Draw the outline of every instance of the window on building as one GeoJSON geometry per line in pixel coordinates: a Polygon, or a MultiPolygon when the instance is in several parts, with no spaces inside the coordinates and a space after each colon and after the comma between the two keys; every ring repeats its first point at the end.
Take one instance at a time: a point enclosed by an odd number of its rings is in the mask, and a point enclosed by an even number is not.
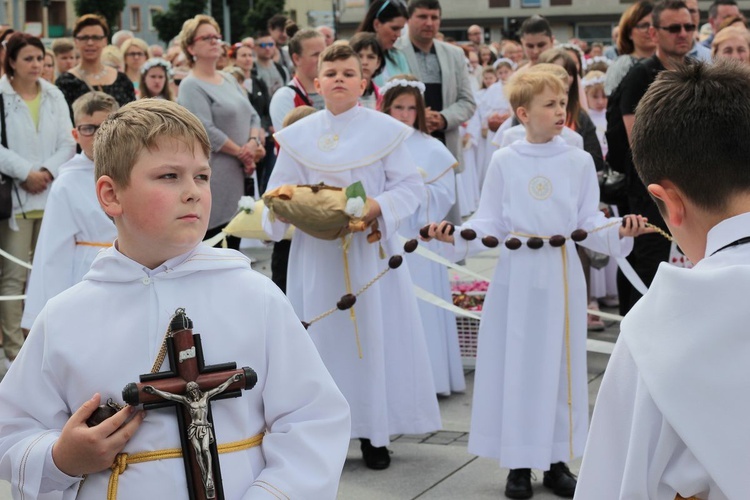
{"type": "Polygon", "coordinates": [[[141,32],[141,10],[140,6],[130,6],[130,30],[134,32],[141,32]]]}
{"type": "Polygon", "coordinates": [[[575,37],[588,42],[593,42],[597,41],[600,42],[611,43],[611,33],[613,25],[612,23],[577,23],[575,29],[575,37]]]}
{"type": "Polygon", "coordinates": [[[153,31],[152,32],[156,31],[156,26],[155,28],[154,21],[155,15],[162,12],[162,8],[160,7],[150,7],[149,9],[148,26],[149,31],[153,31]]]}
{"type": "Polygon", "coordinates": [[[541,0],[521,0],[521,7],[524,8],[536,8],[541,7],[541,0]]]}

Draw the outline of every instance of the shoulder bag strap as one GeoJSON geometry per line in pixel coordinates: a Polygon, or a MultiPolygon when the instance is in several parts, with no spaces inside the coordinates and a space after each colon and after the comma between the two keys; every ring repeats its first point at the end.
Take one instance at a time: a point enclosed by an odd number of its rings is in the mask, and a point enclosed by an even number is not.
{"type": "Polygon", "coordinates": [[[8,144],[6,130],[5,112],[4,99],[4,95],[0,92],[0,118],[1,134],[2,146],[8,149],[8,144]]]}

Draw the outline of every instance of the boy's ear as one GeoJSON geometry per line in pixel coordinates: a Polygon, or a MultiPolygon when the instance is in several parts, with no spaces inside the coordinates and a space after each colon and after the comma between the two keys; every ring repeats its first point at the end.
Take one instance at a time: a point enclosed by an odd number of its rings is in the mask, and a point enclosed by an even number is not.
{"type": "Polygon", "coordinates": [[[96,182],[96,192],[99,203],[106,214],[110,217],[114,218],[122,214],[122,207],[118,196],[119,190],[112,178],[106,175],[102,175],[96,182]]]}
{"type": "Polygon", "coordinates": [[[670,181],[665,180],[660,183],[650,184],[647,188],[649,193],[656,199],[663,217],[671,227],[679,227],[683,225],[686,217],[686,205],[683,193],[670,181]]]}
{"type": "Polygon", "coordinates": [[[361,79],[360,90],[359,95],[362,96],[367,87],[367,80],[364,78],[361,79]]]}
{"type": "Polygon", "coordinates": [[[315,78],[314,81],[314,85],[316,92],[317,93],[321,95],[322,95],[321,90],[320,82],[319,82],[318,78],[315,78]]]}
{"type": "Polygon", "coordinates": [[[74,127],[71,131],[72,136],[74,139],[77,144],[79,140],[79,135],[78,130],[74,127]]]}
{"type": "Polygon", "coordinates": [[[519,106],[516,110],[516,116],[522,124],[526,124],[528,120],[528,113],[526,108],[522,106],[519,106]]]}

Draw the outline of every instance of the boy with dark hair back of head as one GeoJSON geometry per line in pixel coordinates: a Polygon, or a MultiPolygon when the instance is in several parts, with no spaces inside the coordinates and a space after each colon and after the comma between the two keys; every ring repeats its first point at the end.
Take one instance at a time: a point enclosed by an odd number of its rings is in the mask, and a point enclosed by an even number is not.
{"type": "MultiPolygon", "coordinates": [[[[119,498],[187,498],[188,488],[184,461],[171,450],[180,448],[181,432],[174,411],[149,410],[148,414],[127,405],[93,428],[85,423],[103,401],[123,402],[123,386],[145,372],[180,371],[174,358],[159,362],[158,354],[174,312],[183,308],[204,333],[204,343],[179,352],[179,362],[199,357],[199,370],[230,361],[255,369],[258,384],[239,398],[213,403],[213,423],[203,423],[198,412],[185,432],[205,441],[212,440],[219,451],[225,498],[334,498],[348,446],[350,421],[348,407],[284,295],[269,280],[251,269],[249,260],[237,251],[203,246],[211,205],[208,133],[198,119],[183,107],[168,100],[144,99],[130,103],[110,115],[98,129],[94,146],[97,198],[105,213],[114,220],[118,235],[113,247],[100,251],[82,282],[51,299],[40,313],[21,352],[0,385],[0,477],[27,498],[38,498],[41,493],[59,491],[67,499],[119,498]]],[[[205,396],[209,392],[205,378],[197,377],[205,396]]],[[[177,393],[186,383],[175,381],[177,393]]]]}
{"type": "MultiPolygon", "coordinates": [[[[385,470],[390,464],[388,445],[391,436],[398,434],[420,434],[440,429],[440,417],[424,333],[409,273],[405,268],[393,269],[379,279],[371,282],[383,269],[382,251],[389,256],[401,253],[397,231],[417,209],[423,190],[423,182],[405,142],[414,129],[385,114],[357,105],[366,84],[357,54],[346,44],[333,44],[321,53],[315,87],[325,101],[326,109],[311,115],[275,133],[280,152],[264,198],[281,194],[291,186],[321,184],[345,189],[359,182],[364,190],[358,207],[347,209],[377,230],[371,237],[364,232],[351,233],[333,240],[319,239],[298,229],[292,238],[287,279],[287,294],[298,315],[307,321],[327,310],[342,297],[370,283],[367,293],[357,300],[355,310],[328,315],[310,325],[308,332],[337,383],[350,403],[352,414],[351,438],[359,438],[366,467],[385,470]]],[[[263,215],[263,229],[277,241],[283,237],[289,225],[286,221],[271,217],[267,209],[263,215]]]]}
{"type": "Polygon", "coordinates": [[[486,176],[479,207],[470,220],[452,232],[448,223],[430,224],[428,235],[453,245],[443,245],[447,257],[457,261],[486,248],[483,243],[497,237],[509,250],[499,261],[486,298],[480,326],[469,447],[470,453],[494,459],[510,469],[504,492],[507,498],[524,499],[532,497],[531,468],[544,470],[543,484],[558,496],[573,497],[577,481],[565,463],[582,454],[588,425],[588,404],[586,366],[586,285],[575,242],[596,251],[622,258],[632,250],[633,237],[648,231],[641,216],[607,219],[599,209],[599,191],[593,159],[587,152],[569,145],[559,136],[565,126],[567,95],[567,72],[561,77],[549,71],[531,70],[512,76],[507,93],[512,110],[525,127],[526,137],[494,153],[486,176]]]}
{"type": "Polygon", "coordinates": [[[712,65],[696,64],[661,73],[638,105],[633,132],[633,159],[638,173],[656,203],[675,239],[695,266],[689,270],[662,264],[647,294],[628,313],[601,385],[582,466],[578,499],[624,498],[746,498],[750,465],[750,428],[747,424],[750,387],[747,298],[750,294],[750,146],[746,139],[750,131],[750,69],[733,61],[719,61],[712,65]]]}

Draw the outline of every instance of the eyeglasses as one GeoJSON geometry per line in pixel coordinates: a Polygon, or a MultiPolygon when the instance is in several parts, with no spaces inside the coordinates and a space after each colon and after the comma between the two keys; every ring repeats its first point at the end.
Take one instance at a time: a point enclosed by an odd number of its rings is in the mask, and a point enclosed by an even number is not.
{"type": "Polygon", "coordinates": [[[85,43],[93,41],[94,42],[99,42],[105,39],[107,37],[104,35],[81,35],[74,38],[81,43],[85,43]]]}
{"type": "Polygon", "coordinates": [[[633,29],[637,29],[641,31],[645,31],[649,29],[652,26],[651,23],[647,22],[643,22],[636,24],[633,29]]]}
{"type": "Polygon", "coordinates": [[[83,136],[88,137],[93,136],[100,126],[101,125],[97,125],[86,124],[80,125],[76,127],[77,131],[83,136]]]}
{"type": "Polygon", "coordinates": [[[670,33],[671,34],[678,34],[684,29],[688,33],[693,33],[696,29],[696,25],[691,23],[686,24],[674,24],[667,26],[654,26],[657,28],[670,33]]]}
{"type": "Polygon", "coordinates": [[[262,48],[270,48],[274,47],[275,43],[273,42],[262,42],[258,43],[258,46],[262,48]]]}
{"type": "Polygon", "coordinates": [[[127,57],[145,57],[146,55],[145,53],[141,52],[129,52],[124,55],[127,57]]]}
{"type": "Polygon", "coordinates": [[[206,36],[197,37],[196,36],[195,41],[218,42],[222,42],[222,36],[218,35],[204,35],[206,36]]]}

